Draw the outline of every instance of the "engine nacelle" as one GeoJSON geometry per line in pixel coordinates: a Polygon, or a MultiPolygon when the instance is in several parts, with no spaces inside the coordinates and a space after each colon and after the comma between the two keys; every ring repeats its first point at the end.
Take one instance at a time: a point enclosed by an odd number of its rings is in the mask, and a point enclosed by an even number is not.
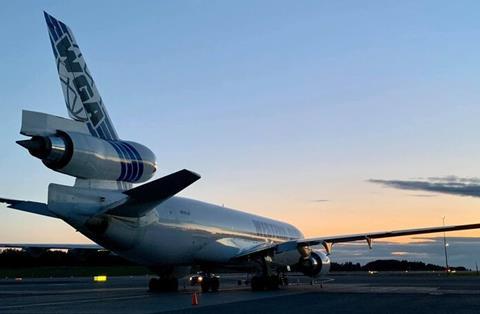
{"type": "Polygon", "coordinates": [[[304,275],[313,277],[318,276],[324,275],[328,273],[330,269],[330,260],[328,256],[322,251],[313,249],[308,257],[301,257],[297,264],[295,268],[298,271],[302,272],[304,275]]]}
{"type": "Polygon", "coordinates": [[[45,165],[53,170],[79,178],[115,181],[136,182],[143,182],[149,180],[154,174],[156,170],[156,158],[152,151],[138,143],[126,141],[108,141],[88,135],[79,133],[58,131],[56,135],[44,136],[35,136],[28,140],[17,141],[18,144],[28,149],[32,155],[42,160],[45,165]]]}

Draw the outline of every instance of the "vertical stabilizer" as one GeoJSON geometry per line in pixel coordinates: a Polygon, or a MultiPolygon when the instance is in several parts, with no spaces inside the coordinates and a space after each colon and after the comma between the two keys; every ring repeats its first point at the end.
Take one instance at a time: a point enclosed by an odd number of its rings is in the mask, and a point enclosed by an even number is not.
{"type": "Polygon", "coordinates": [[[118,136],[111,121],[98,91],[81,52],[70,29],[62,22],[44,12],[45,17],[48,27],[50,39],[63,92],[68,112],[70,117],[75,120],[84,122],[93,136],[108,140],[117,140],[118,136]]]}

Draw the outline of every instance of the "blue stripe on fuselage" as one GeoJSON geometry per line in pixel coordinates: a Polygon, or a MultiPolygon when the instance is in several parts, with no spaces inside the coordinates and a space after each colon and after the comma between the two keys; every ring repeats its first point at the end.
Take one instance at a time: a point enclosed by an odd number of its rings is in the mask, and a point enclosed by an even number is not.
{"type": "Polygon", "coordinates": [[[136,182],[141,178],[143,174],[144,168],[141,156],[137,150],[134,146],[128,143],[119,141],[107,141],[112,145],[116,151],[121,161],[121,174],[118,178],[117,181],[136,182]]]}
{"type": "Polygon", "coordinates": [[[124,181],[125,179],[125,174],[126,168],[124,160],[122,151],[118,148],[117,144],[113,142],[109,142],[117,152],[118,156],[120,159],[120,175],[117,180],[120,181],[124,181]]]}
{"type": "Polygon", "coordinates": [[[136,179],[138,175],[138,163],[133,152],[122,142],[119,142],[120,147],[124,150],[123,151],[127,153],[130,158],[132,166],[132,171],[131,175],[127,181],[132,182],[134,182],[136,179]]]}
{"type": "Polygon", "coordinates": [[[139,166],[137,178],[136,176],[135,181],[137,181],[142,177],[144,168],[143,165],[142,159],[139,153],[135,148],[135,147],[130,144],[126,142],[123,144],[130,148],[135,155],[136,160],[138,160],[138,166],[139,166]]]}
{"type": "Polygon", "coordinates": [[[126,181],[130,183],[133,172],[133,166],[130,160],[131,159],[127,153],[120,144],[120,142],[116,142],[116,143],[118,147],[121,151],[126,165],[126,174],[123,181],[126,181]]]}

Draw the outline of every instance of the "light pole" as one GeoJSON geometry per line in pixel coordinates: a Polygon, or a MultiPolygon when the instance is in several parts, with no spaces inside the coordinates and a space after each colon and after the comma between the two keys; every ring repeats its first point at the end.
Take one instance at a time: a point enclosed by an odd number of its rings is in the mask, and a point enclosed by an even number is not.
{"type": "MultiPolygon", "coordinates": [[[[444,231],[443,243],[444,241],[444,249],[445,259],[446,271],[448,274],[449,270],[448,259],[447,249],[448,243],[446,241],[446,234],[444,231]]],[[[445,226],[445,216],[443,216],[443,226],[445,226]]]]}

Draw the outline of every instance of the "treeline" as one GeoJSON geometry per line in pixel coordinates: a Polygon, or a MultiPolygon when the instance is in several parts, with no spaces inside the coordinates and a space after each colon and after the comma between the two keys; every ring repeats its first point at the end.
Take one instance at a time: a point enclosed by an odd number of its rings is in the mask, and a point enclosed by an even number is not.
{"type": "MultiPolygon", "coordinates": [[[[398,271],[444,271],[446,267],[432,264],[426,264],[418,261],[414,262],[403,260],[376,260],[363,265],[363,266],[359,263],[345,262],[347,263],[331,263],[331,271],[398,271]]],[[[465,271],[468,270],[464,267],[450,267],[451,270],[460,271],[465,271]]]]}
{"type": "Polygon", "coordinates": [[[22,268],[31,267],[54,266],[130,266],[134,264],[122,258],[107,251],[77,250],[63,251],[57,250],[53,251],[47,250],[35,250],[29,251],[10,249],[5,249],[0,252],[0,268],[22,268]]]}
{"type": "MultiPolygon", "coordinates": [[[[96,267],[100,266],[104,267],[117,266],[133,266],[136,265],[122,258],[107,251],[77,250],[65,251],[35,250],[29,251],[9,249],[0,251],[0,268],[10,268],[47,267],[58,266],[67,267],[71,266],[90,267],[96,267]]],[[[412,262],[404,260],[376,260],[363,265],[359,263],[345,262],[347,263],[331,263],[331,271],[433,271],[441,271],[445,269],[442,265],[426,264],[422,262],[412,262]]],[[[468,270],[464,267],[450,267],[451,270],[462,271],[468,270]]]]}

